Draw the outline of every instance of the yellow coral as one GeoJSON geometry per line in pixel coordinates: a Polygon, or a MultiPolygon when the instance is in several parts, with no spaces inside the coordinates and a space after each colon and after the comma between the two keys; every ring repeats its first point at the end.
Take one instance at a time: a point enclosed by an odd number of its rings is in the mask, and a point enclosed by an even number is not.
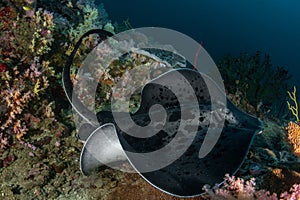
{"type": "Polygon", "coordinates": [[[289,102],[287,100],[288,108],[296,118],[296,121],[299,122],[298,109],[298,105],[296,97],[296,88],[294,85],[294,91],[292,93],[288,91],[287,92],[291,100],[294,102],[295,106],[291,106],[289,102]]]}
{"type": "Polygon", "coordinates": [[[38,96],[39,91],[40,93],[40,87],[41,89],[40,84],[40,80],[38,79],[34,86],[34,90],[33,90],[35,95],[38,96]]]}
{"type": "Polygon", "coordinates": [[[293,152],[299,157],[300,157],[300,126],[297,124],[293,122],[289,122],[288,127],[287,125],[286,129],[288,132],[288,137],[289,141],[293,148],[293,152]]]}

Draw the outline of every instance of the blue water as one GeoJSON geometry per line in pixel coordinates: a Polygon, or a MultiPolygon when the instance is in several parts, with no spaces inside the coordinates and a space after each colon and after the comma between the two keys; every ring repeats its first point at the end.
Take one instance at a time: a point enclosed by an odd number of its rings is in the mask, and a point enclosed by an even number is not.
{"type": "Polygon", "coordinates": [[[275,66],[285,66],[295,78],[292,80],[300,86],[300,7],[300,0],[184,0],[102,0],[110,18],[114,21],[122,21],[128,19],[133,27],[155,26],[169,28],[179,31],[188,35],[198,41],[202,41],[204,47],[212,57],[216,61],[229,53],[233,55],[237,55],[242,52],[246,52],[253,53],[258,50],[270,54],[272,62],[275,66]]]}

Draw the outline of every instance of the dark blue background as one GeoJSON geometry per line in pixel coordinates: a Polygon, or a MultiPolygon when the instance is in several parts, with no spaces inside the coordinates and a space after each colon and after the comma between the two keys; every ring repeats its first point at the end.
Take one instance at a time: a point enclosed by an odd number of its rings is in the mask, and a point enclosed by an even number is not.
{"type": "Polygon", "coordinates": [[[179,31],[188,35],[198,41],[202,41],[204,47],[212,57],[216,61],[229,53],[233,55],[238,55],[242,52],[246,52],[253,53],[258,50],[270,54],[273,65],[278,66],[285,66],[294,77],[293,82],[300,86],[300,0],[179,0],[101,0],[111,19],[119,22],[128,19],[133,27],[138,27],[153,26],[169,28],[179,31]]]}

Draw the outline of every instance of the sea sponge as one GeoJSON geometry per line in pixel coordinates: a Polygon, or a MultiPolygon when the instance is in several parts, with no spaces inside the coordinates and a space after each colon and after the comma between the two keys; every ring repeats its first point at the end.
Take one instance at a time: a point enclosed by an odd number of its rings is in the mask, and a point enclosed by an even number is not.
{"type": "Polygon", "coordinates": [[[289,122],[288,127],[287,125],[286,129],[288,132],[288,138],[291,145],[292,145],[293,151],[299,158],[300,156],[300,125],[297,124],[293,122],[289,122]]]}

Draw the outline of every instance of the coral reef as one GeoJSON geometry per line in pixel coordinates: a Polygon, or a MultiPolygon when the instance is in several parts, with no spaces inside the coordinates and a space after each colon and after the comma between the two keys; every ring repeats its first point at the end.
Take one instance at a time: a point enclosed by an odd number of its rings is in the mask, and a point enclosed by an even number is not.
{"type": "MultiPolygon", "coordinates": [[[[107,20],[101,21],[106,15],[102,7],[103,14],[98,12],[97,8],[92,7],[93,1],[88,2],[78,1],[77,3],[73,2],[59,2],[55,1],[50,4],[43,1],[30,1],[15,0],[11,1],[5,1],[0,4],[0,37],[1,41],[0,48],[0,100],[1,104],[0,109],[0,147],[0,151],[11,146],[18,141],[26,140],[30,140],[31,135],[26,136],[28,132],[34,133],[38,130],[44,131],[49,130],[49,126],[63,127],[62,123],[57,120],[61,117],[61,109],[69,106],[64,104],[63,95],[57,95],[57,93],[63,93],[60,82],[62,65],[64,65],[68,48],[73,45],[78,37],[86,31],[85,29],[100,28],[106,24],[110,28],[107,20]],[[48,11],[52,8],[59,8],[59,9],[48,11]]],[[[93,39],[83,44],[79,61],[81,61],[88,51],[96,45],[93,39]]]]}
{"type": "Polygon", "coordinates": [[[25,70],[25,72],[21,74],[15,67],[14,69],[14,73],[11,77],[8,72],[2,75],[3,84],[6,88],[1,90],[0,96],[4,99],[1,99],[4,104],[6,108],[4,116],[0,119],[1,127],[1,131],[7,131],[12,125],[13,127],[12,131],[16,136],[19,141],[27,130],[26,126],[21,124],[25,121],[21,122],[21,116],[19,116],[23,114],[25,108],[30,106],[29,104],[33,102],[49,85],[46,74],[51,73],[51,67],[49,70],[49,63],[45,62],[41,64],[36,61],[30,65],[30,68],[25,70]]]}
{"type": "MultiPolygon", "coordinates": [[[[82,144],[77,140],[70,107],[66,102],[61,85],[61,71],[68,54],[81,34],[92,28],[102,28],[116,32],[132,27],[128,21],[124,21],[125,27],[116,27],[112,26],[102,5],[95,5],[94,1],[84,0],[59,1],[55,0],[2,0],[0,4],[0,162],[0,199],[7,199],[165,199],[179,199],[165,194],[151,186],[136,174],[127,174],[107,168],[101,168],[94,176],[83,177],[78,168],[79,156],[82,144]]],[[[196,197],[192,199],[208,199],[219,198],[221,193],[236,199],[239,196],[272,198],[276,196],[285,199],[299,199],[299,185],[293,185],[300,182],[300,169],[297,157],[290,152],[289,140],[295,153],[299,157],[299,128],[296,110],[296,90],[289,95],[295,104],[294,116],[297,122],[290,122],[287,128],[287,135],[284,127],[268,119],[264,119],[265,130],[257,136],[245,162],[237,174],[241,179],[227,176],[224,188],[206,189],[211,196],[196,197]],[[259,189],[269,190],[269,193],[259,189]]],[[[219,63],[227,91],[235,103],[245,110],[257,114],[272,112],[283,102],[281,96],[286,92],[289,75],[283,67],[272,69],[269,56],[262,57],[260,52],[252,56],[244,54],[236,58],[228,57],[219,63]]],[[[164,64],[155,62],[150,55],[142,55],[135,53],[131,53],[112,63],[107,70],[107,76],[100,80],[102,84],[98,89],[99,96],[103,101],[98,102],[98,109],[103,109],[107,107],[113,80],[124,74],[125,69],[130,69],[142,63],[151,64],[164,64]]],[[[93,47],[99,42],[96,35],[85,40],[77,55],[73,67],[73,75],[80,66],[81,62],[93,47]]],[[[136,101],[132,101],[131,110],[137,109],[136,101]]],[[[145,77],[139,77],[143,82],[145,77]]],[[[290,111],[294,110],[290,104],[290,111]]]]}
{"type": "Polygon", "coordinates": [[[18,64],[20,63],[25,64],[29,64],[33,61],[35,57],[41,56],[49,52],[51,45],[53,41],[53,32],[54,28],[53,15],[49,12],[45,10],[39,10],[35,12],[32,10],[27,12],[31,13],[21,16],[19,16],[13,8],[7,7],[1,9],[2,15],[0,15],[1,22],[0,25],[1,32],[0,37],[2,41],[0,45],[2,53],[1,51],[0,61],[1,63],[6,62],[12,65],[18,64]]]}
{"type": "MultiPolygon", "coordinates": [[[[84,23],[83,10],[87,8],[98,12],[94,7],[92,1],[75,1],[69,2],[57,1],[6,0],[0,3],[0,36],[1,40],[0,49],[0,158],[0,169],[1,177],[0,196],[4,199],[40,199],[73,198],[77,199],[88,196],[85,192],[79,195],[74,194],[85,188],[87,191],[94,188],[95,183],[103,184],[105,177],[101,180],[92,181],[86,186],[87,181],[80,176],[80,172],[77,168],[79,155],[82,144],[77,140],[75,131],[71,132],[74,128],[71,112],[68,104],[64,104],[65,100],[61,86],[61,73],[62,67],[65,63],[67,48],[74,42],[69,37],[69,28],[74,27],[81,27],[77,24],[84,23]]],[[[100,21],[98,15],[98,20],[91,23],[107,24],[106,28],[111,28],[107,22],[100,21]]],[[[91,47],[87,44],[84,51],[88,51],[91,47]]],[[[96,24],[90,24],[91,28],[97,27],[96,24]]],[[[111,177],[107,177],[106,183],[110,181],[111,177]]],[[[82,52],[81,56],[86,55],[87,52],[82,52]]]]}
{"type": "Polygon", "coordinates": [[[97,8],[93,8],[88,5],[84,7],[83,6],[83,11],[84,17],[83,22],[78,24],[78,26],[76,26],[76,28],[71,27],[70,31],[69,32],[69,38],[72,43],[76,43],[83,34],[92,29],[99,29],[104,28],[105,30],[105,27],[113,32],[113,26],[112,28],[110,27],[109,26],[110,23],[108,23],[103,26],[102,21],[99,20],[99,15],[98,10],[97,8]]]}
{"type": "Polygon", "coordinates": [[[2,66],[0,81],[0,101],[2,105],[1,110],[0,128],[1,148],[7,147],[13,141],[14,136],[18,141],[25,135],[28,130],[28,124],[25,118],[25,114],[30,113],[34,113],[33,105],[38,105],[39,99],[45,92],[49,85],[49,79],[55,74],[48,60],[40,60],[43,56],[50,51],[50,47],[53,40],[52,33],[54,27],[53,16],[50,12],[41,10],[34,12],[29,16],[25,15],[21,16],[11,7],[5,7],[1,9],[0,22],[1,31],[0,35],[1,41],[0,47],[1,51],[0,62],[2,66]]]}

